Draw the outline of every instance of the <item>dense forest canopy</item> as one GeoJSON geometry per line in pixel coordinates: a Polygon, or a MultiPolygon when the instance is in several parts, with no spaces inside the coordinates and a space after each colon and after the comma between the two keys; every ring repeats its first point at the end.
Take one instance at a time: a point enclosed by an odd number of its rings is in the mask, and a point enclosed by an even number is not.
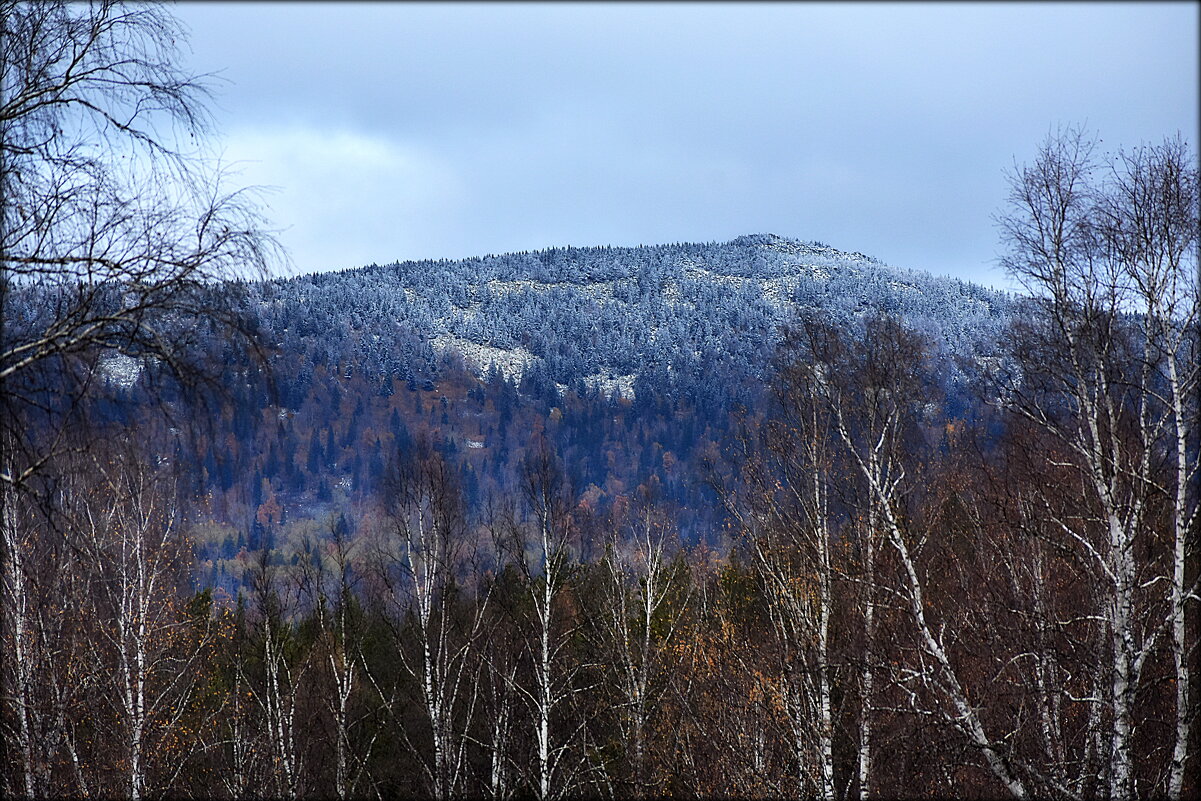
{"type": "Polygon", "coordinates": [[[275,245],[245,194],[216,191],[209,163],[172,136],[204,131],[203,85],[174,67],[175,23],[158,5],[2,2],[0,297],[0,792],[6,797],[655,797],[1196,797],[1197,754],[1199,369],[1197,155],[1179,138],[1102,155],[1094,138],[1072,128],[1047,137],[1034,163],[1015,169],[998,219],[1006,268],[1028,288],[1020,297],[888,265],[860,254],[763,233],[703,244],[553,249],[453,261],[409,262],[288,278],[265,278],[275,245]]]}

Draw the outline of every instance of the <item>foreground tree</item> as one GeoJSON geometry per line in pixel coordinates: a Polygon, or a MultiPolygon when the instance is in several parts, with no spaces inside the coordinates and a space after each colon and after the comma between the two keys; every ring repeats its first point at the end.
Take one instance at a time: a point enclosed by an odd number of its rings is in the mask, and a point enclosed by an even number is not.
{"type": "Polygon", "coordinates": [[[178,67],[179,26],[160,5],[127,5],[105,1],[88,4],[5,2],[0,7],[0,349],[0,402],[4,409],[0,480],[18,485],[66,443],[34,420],[73,411],[82,396],[102,389],[119,371],[144,370],[146,379],[169,377],[189,384],[210,373],[198,358],[206,336],[240,331],[237,318],[210,285],[215,280],[264,270],[275,250],[246,194],[222,191],[220,171],[203,155],[203,137],[208,129],[204,84],[178,67]]]}
{"type": "Polygon", "coordinates": [[[772,639],[770,650],[776,663],[763,668],[772,677],[768,697],[779,710],[792,780],[774,787],[772,792],[834,800],[834,719],[831,676],[833,649],[831,623],[834,607],[835,571],[832,540],[835,521],[829,505],[832,465],[830,411],[821,387],[827,378],[811,349],[787,337],[781,349],[774,391],[779,410],[774,420],[747,434],[743,444],[746,457],[739,474],[740,493],[724,492],[725,507],[742,532],[764,603],[772,639]]]}
{"type": "Polygon", "coordinates": [[[48,797],[59,793],[62,787],[55,783],[55,769],[64,764],[72,765],[70,792],[85,795],[87,790],[79,759],[79,741],[75,729],[76,712],[85,702],[86,683],[78,670],[88,662],[88,638],[81,634],[80,618],[63,614],[66,607],[90,597],[87,572],[79,568],[81,558],[75,550],[65,547],[59,532],[48,529],[42,510],[27,496],[5,486],[3,529],[4,545],[2,606],[4,621],[0,645],[3,649],[2,669],[5,707],[3,719],[4,793],[11,796],[48,797]]]}
{"type": "Polygon", "coordinates": [[[89,572],[90,597],[74,599],[79,611],[89,611],[92,620],[89,655],[100,674],[93,677],[106,703],[82,724],[91,728],[97,745],[102,740],[101,721],[111,721],[120,742],[113,759],[122,777],[117,786],[107,786],[96,776],[95,792],[116,792],[134,799],[173,789],[182,769],[201,747],[205,738],[189,715],[200,701],[199,689],[210,669],[218,626],[205,603],[191,610],[187,607],[191,547],[182,537],[174,487],[165,475],[154,475],[140,455],[125,453],[122,458],[92,465],[96,479],[70,497],[71,545],[82,554],[82,567],[89,572]]]}
{"type": "Polygon", "coordinates": [[[1198,259],[1199,219],[1199,187],[1196,155],[1179,138],[1121,153],[1111,166],[1106,195],[1101,204],[1100,217],[1107,253],[1117,264],[1130,293],[1130,302],[1138,316],[1142,351],[1138,359],[1140,397],[1140,428],[1150,449],[1162,454],[1168,464],[1158,473],[1155,488],[1166,500],[1167,527],[1170,531],[1172,572],[1169,615],[1176,695],[1174,744],[1167,785],[1168,797],[1180,798],[1190,751],[1190,727],[1196,715],[1193,696],[1187,621],[1197,607],[1195,555],[1198,517],[1198,392],[1201,388],[1201,340],[1198,335],[1201,311],[1201,263],[1198,259]]]}
{"type": "Polygon", "coordinates": [[[437,800],[466,793],[469,775],[468,746],[480,699],[479,682],[482,667],[478,653],[489,603],[487,587],[480,582],[475,556],[469,547],[466,516],[456,474],[440,454],[423,441],[394,464],[386,480],[386,525],[374,557],[395,644],[402,684],[413,688],[422,721],[420,736],[407,728],[399,710],[406,706],[396,692],[387,694],[387,706],[397,723],[397,736],[412,752],[424,775],[426,792],[437,800]]]}
{"type": "MultiPolygon", "coordinates": [[[[222,190],[220,171],[204,156],[203,137],[209,127],[203,82],[178,67],[180,28],[162,6],[115,3],[22,2],[0,1],[0,486],[0,552],[5,596],[0,616],[3,751],[1,768],[16,793],[52,794],[50,760],[73,747],[69,698],[84,690],[79,683],[63,683],[73,665],[70,654],[83,654],[102,632],[43,619],[31,599],[71,598],[65,584],[91,574],[68,564],[82,556],[66,547],[62,487],[73,483],[64,475],[87,460],[63,457],[71,452],[101,454],[103,442],[88,426],[90,401],[124,391],[135,380],[162,400],[198,398],[195,393],[170,391],[202,386],[216,371],[204,354],[216,340],[243,333],[229,293],[216,291],[215,280],[261,271],[277,253],[247,194],[222,190]]],[[[141,715],[135,696],[128,709],[135,730],[141,715]]],[[[140,792],[139,767],[126,791],[140,792]]],[[[144,750],[134,739],[130,759],[144,750]]]]}
{"type": "Polygon", "coordinates": [[[598,567],[602,588],[596,601],[603,607],[592,611],[604,660],[606,684],[614,704],[615,720],[629,777],[615,777],[628,782],[632,797],[645,797],[658,788],[653,772],[654,737],[677,658],[683,618],[687,612],[690,590],[685,564],[679,558],[672,560],[670,548],[678,545],[678,533],[670,529],[667,521],[644,498],[643,505],[612,538],[598,567]]]}
{"type": "MultiPolygon", "coordinates": [[[[783,361],[787,403],[805,416],[793,429],[808,443],[810,466],[791,480],[800,487],[804,475],[814,484],[824,464],[835,460],[843,476],[840,502],[855,520],[843,530],[854,536],[859,565],[843,564],[838,572],[855,580],[863,597],[861,650],[849,649],[859,673],[858,745],[855,769],[861,797],[870,794],[877,671],[872,643],[877,637],[877,596],[881,596],[903,624],[886,647],[891,694],[905,699],[906,716],[934,721],[957,734],[980,755],[987,770],[1013,797],[1025,797],[1030,793],[1012,765],[1005,744],[989,728],[977,694],[969,692],[965,662],[957,656],[965,638],[956,608],[935,602],[930,584],[949,585],[952,575],[930,571],[928,543],[949,540],[953,535],[937,523],[937,494],[930,489],[939,478],[924,425],[936,396],[937,376],[928,370],[928,345],[924,338],[887,316],[866,319],[861,337],[853,337],[817,318],[804,319],[786,339],[783,361]],[[877,543],[887,544],[893,568],[886,573],[878,569],[877,543]]],[[[825,604],[826,612],[816,619],[814,642],[829,628],[833,573],[828,539],[808,549],[823,560],[803,572],[816,586],[811,596],[825,604]]],[[[816,485],[800,497],[811,529],[819,531],[833,526],[824,492],[816,485]]]]}
{"type": "Polygon", "coordinates": [[[367,625],[357,586],[355,543],[351,541],[346,520],[341,517],[330,520],[325,532],[326,542],[317,542],[306,538],[300,555],[301,589],[310,610],[309,625],[316,629],[312,648],[322,709],[329,723],[328,739],[332,739],[333,793],[340,799],[351,797],[367,776],[366,769],[379,733],[364,726],[370,713],[363,710],[367,670],[363,649],[367,625]]]}
{"type": "Polygon", "coordinates": [[[570,604],[574,576],[578,571],[575,522],[571,513],[571,496],[561,462],[544,441],[538,441],[526,455],[519,480],[525,515],[520,519],[511,509],[497,529],[498,552],[519,577],[522,597],[507,610],[514,616],[516,643],[531,669],[532,682],[515,684],[512,688],[523,701],[531,729],[532,754],[529,789],[542,801],[579,791],[589,767],[585,762],[586,722],[580,718],[579,695],[587,690],[582,684],[586,670],[570,647],[580,623],[570,604]]]}
{"type": "Polygon", "coordinates": [[[1014,355],[1019,367],[1005,388],[1009,410],[1046,433],[1054,445],[1045,452],[1046,465],[1067,469],[1079,492],[1074,504],[1037,488],[1030,500],[1055,532],[1054,542],[1086,565],[1097,592],[1092,613],[1102,624],[1100,692],[1087,702],[1104,706],[1105,714],[1089,717],[1109,755],[1104,774],[1115,798],[1160,792],[1176,798],[1183,794],[1195,706],[1189,681],[1197,658],[1187,622],[1196,609],[1197,445],[1198,202],[1196,158],[1179,139],[1118,154],[1103,171],[1098,164],[1094,142],[1079,130],[1067,130],[1047,139],[1035,162],[1012,175],[1010,209],[1000,220],[1008,251],[1006,264],[1036,295],[1035,307],[1016,332],[1014,355]],[[1166,643],[1174,670],[1170,759],[1139,750],[1138,729],[1153,723],[1135,700],[1150,690],[1156,659],[1166,643]]]}

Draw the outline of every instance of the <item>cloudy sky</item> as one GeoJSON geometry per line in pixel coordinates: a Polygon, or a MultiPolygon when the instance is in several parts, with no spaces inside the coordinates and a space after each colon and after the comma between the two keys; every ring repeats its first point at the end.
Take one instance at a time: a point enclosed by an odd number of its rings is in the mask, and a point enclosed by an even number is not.
{"type": "Polygon", "coordinates": [[[1059,125],[1084,123],[1110,147],[1156,141],[1179,132],[1196,146],[1198,122],[1198,5],[1194,3],[821,4],[627,3],[181,3],[174,11],[191,31],[191,69],[221,74],[215,110],[225,159],[237,163],[244,183],[273,186],[268,209],[299,273],[410,259],[471,256],[565,245],[629,245],[729,239],[744,233],[769,232],[868,253],[889,263],[1003,286],[993,215],[1005,199],[1005,170],[1031,158],[1039,142],[1059,125]]]}

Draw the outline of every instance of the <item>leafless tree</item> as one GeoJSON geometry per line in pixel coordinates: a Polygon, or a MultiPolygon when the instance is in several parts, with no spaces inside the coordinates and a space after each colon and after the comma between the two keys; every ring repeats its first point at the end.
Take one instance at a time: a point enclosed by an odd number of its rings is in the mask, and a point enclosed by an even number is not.
{"type": "Polygon", "coordinates": [[[364,695],[367,671],[362,647],[364,623],[355,562],[352,557],[359,548],[350,538],[344,518],[330,519],[323,542],[305,539],[300,557],[301,589],[319,634],[313,648],[313,657],[318,664],[318,691],[322,703],[332,722],[334,775],[333,784],[334,792],[340,800],[353,795],[364,779],[371,753],[378,738],[378,731],[371,733],[362,744],[356,735],[366,716],[356,710],[356,701],[364,695]]]}
{"type": "Polygon", "coordinates": [[[1012,376],[1005,397],[1012,412],[1042,429],[1057,445],[1047,462],[1074,472],[1080,487],[1079,504],[1059,508],[1043,495],[1034,500],[1057,531],[1057,540],[1087,563],[1099,592],[1092,614],[1105,624],[1105,688],[1090,702],[1105,705],[1108,714],[1095,720],[1109,755],[1107,775],[1115,797],[1131,797],[1144,791],[1135,774],[1136,761],[1153,771],[1142,777],[1155,791],[1178,797],[1183,793],[1195,700],[1191,696],[1190,671],[1196,648],[1188,642],[1190,609],[1195,610],[1197,579],[1189,559],[1195,548],[1197,459],[1196,432],[1198,281],[1196,277],[1198,222],[1196,158],[1179,139],[1118,154],[1103,172],[1093,138],[1072,128],[1047,138],[1034,163],[1014,171],[1008,210],[999,220],[1007,249],[1006,265],[1040,301],[1015,339],[1019,371],[1012,376]],[[1161,772],[1136,757],[1137,695],[1146,689],[1148,661],[1166,639],[1172,653],[1175,693],[1172,757],[1161,772]]]}
{"type": "Polygon", "coordinates": [[[783,345],[784,360],[775,389],[781,412],[745,444],[748,455],[740,474],[741,493],[723,493],[726,508],[743,533],[766,606],[778,662],[774,670],[772,695],[781,711],[791,762],[792,784],[775,791],[832,800],[835,796],[834,773],[834,714],[831,683],[832,657],[831,619],[834,607],[835,568],[832,557],[833,522],[829,504],[832,462],[828,405],[816,384],[824,380],[820,366],[806,360],[796,343],[783,345]]]}
{"type": "MultiPolygon", "coordinates": [[[[223,189],[224,173],[207,152],[206,81],[180,68],[179,50],[186,38],[164,6],[101,1],[86,3],[0,1],[0,485],[0,555],[7,597],[0,613],[4,647],[4,771],[21,764],[22,794],[55,792],[42,781],[49,774],[9,750],[10,723],[23,732],[11,741],[42,749],[44,765],[71,742],[70,717],[27,703],[22,687],[59,687],[60,702],[76,691],[62,683],[73,650],[89,645],[88,634],[75,630],[71,645],[47,638],[62,627],[43,628],[29,599],[61,597],[67,582],[89,581],[90,571],[67,562],[82,555],[62,546],[66,523],[47,517],[65,512],[61,488],[75,481],[60,471],[78,468],[81,460],[64,456],[89,451],[104,462],[102,438],[79,434],[86,400],[139,375],[146,387],[163,378],[190,387],[214,374],[202,355],[211,338],[242,334],[231,292],[217,281],[261,272],[280,253],[257,215],[252,195],[223,189]],[[35,723],[52,723],[61,728],[35,747],[35,723]],[[36,492],[37,514],[26,506],[36,492]]],[[[141,792],[137,770],[127,792],[141,792]]],[[[71,791],[86,792],[82,779],[71,791]]]]}
{"type": "MultiPolygon", "coordinates": [[[[916,646],[910,649],[897,642],[890,644],[890,683],[910,698],[911,714],[935,718],[959,733],[984,759],[986,767],[1008,792],[1021,799],[1030,793],[1011,763],[1008,747],[989,729],[965,683],[963,669],[953,656],[952,638],[963,635],[952,626],[955,610],[931,605],[930,577],[920,559],[927,540],[948,535],[919,525],[921,517],[906,501],[920,484],[926,450],[920,431],[935,380],[926,367],[927,346],[921,337],[887,315],[866,319],[860,343],[851,341],[848,334],[818,320],[806,320],[800,330],[801,367],[810,374],[808,384],[824,405],[832,450],[836,447],[847,480],[859,487],[851,504],[863,519],[857,529],[864,536],[872,584],[867,590],[870,598],[881,596],[904,613],[916,646]],[[877,540],[888,544],[897,564],[895,577],[876,573],[874,547],[877,540]]],[[[871,695],[876,677],[870,652],[863,657],[860,684],[869,695],[862,703],[857,771],[863,796],[870,792],[871,746],[871,695]]],[[[874,639],[873,618],[865,616],[865,633],[874,639]]],[[[867,606],[874,616],[877,610],[874,600],[867,606]]]]}
{"type": "Polygon", "coordinates": [[[595,610],[612,681],[611,692],[617,702],[615,712],[632,774],[632,790],[634,797],[645,797],[657,787],[651,776],[651,739],[674,662],[682,620],[688,608],[690,584],[681,575],[683,564],[673,562],[669,548],[678,539],[665,520],[658,519],[650,502],[640,509],[625,531],[616,532],[600,564],[604,585],[600,598],[604,608],[595,610]]]}
{"type": "MultiPolygon", "coordinates": [[[[488,797],[499,801],[512,797],[518,788],[514,779],[519,765],[515,740],[521,724],[521,703],[518,674],[523,660],[517,644],[521,639],[516,631],[521,624],[514,614],[502,614],[514,606],[512,573],[502,569],[499,573],[488,577],[489,591],[494,597],[493,607],[494,613],[481,644],[481,660],[483,668],[480,679],[483,696],[484,729],[480,737],[487,756],[487,773],[483,781],[483,791],[488,797]]],[[[495,541],[502,541],[509,530],[512,517],[511,510],[498,511],[492,507],[487,514],[487,525],[495,541]]]]}
{"type": "MultiPolygon", "coordinates": [[[[1197,335],[1201,312],[1201,279],[1198,171],[1196,157],[1179,137],[1119,154],[1112,164],[1099,216],[1107,253],[1119,266],[1137,316],[1142,347],[1139,363],[1139,388],[1143,394],[1139,425],[1148,450],[1162,443],[1166,465],[1154,486],[1167,500],[1172,556],[1170,603],[1171,643],[1176,689],[1176,709],[1173,753],[1168,772],[1167,791],[1170,798],[1180,798],[1190,751],[1190,727],[1196,713],[1191,679],[1190,654],[1197,647],[1187,642],[1189,610],[1197,610],[1196,571],[1186,576],[1196,546],[1195,533],[1198,520],[1198,393],[1201,388],[1201,343],[1197,335]]],[[[1142,461],[1149,473],[1148,455],[1142,461]]]]}
{"type": "Polygon", "coordinates": [[[183,606],[181,588],[186,583],[190,548],[181,535],[174,488],[164,475],[155,475],[140,455],[125,452],[120,458],[93,459],[93,480],[69,498],[73,543],[82,554],[84,567],[92,573],[92,602],[85,607],[92,615],[97,636],[91,639],[92,663],[109,675],[102,683],[113,688],[109,696],[122,741],[118,761],[124,777],[119,792],[134,799],[170,789],[183,766],[202,744],[198,732],[188,732],[184,721],[207,670],[216,629],[210,615],[195,621],[183,606]]]}
{"type": "MultiPolygon", "coordinates": [[[[247,738],[259,740],[258,748],[266,754],[266,793],[275,797],[294,799],[301,795],[304,785],[303,725],[298,719],[301,690],[313,665],[296,648],[295,620],[299,609],[300,584],[289,577],[280,575],[279,565],[274,563],[271,551],[265,547],[256,554],[251,576],[252,641],[262,672],[252,671],[243,663],[238,666],[240,682],[253,699],[259,713],[256,729],[260,738],[247,731],[247,738]]],[[[247,744],[234,742],[234,749],[245,748],[247,744]]]]}
{"type": "MultiPolygon", "coordinates": [[[[478,654],[489,600],[488,587],[479,582],[476,560],[467,538],[467,524],[454,468],[425,442],[393,466],[386,482],[387,523],[376,549],[377,573],[384,590],[403,675],[417,687],[418,703],[430,736],[418,738],[398,724],[398,736],[406,742],[423,767],[429,794],[439,799],[465,793],[469,767],[468,756],[469,735],[480,702],[478,654]]],[[[395,692],[389,692],[389,708],[399,708],[395,692]]]]}
{"type": "Polygon", "coordinates": [[[80,617],[65,614],[70,607],[85,607],[91,598],[90,573],[81,567],[81,554],[66,545],[60,531],[49,526],[41,506],[31,503],[31,498],[7,486],[1,491],[10,494],[3,505],[5,548],[2,606],[5,614],[2,664],[6,711],[4,722],[5,795],[44,798],[68,792],[87,796],[90,786],[82,771],[79,742],[74,725],[96,678],[85,666],[92,660],[87,637],[82,635],[80,617]],[[71,783],[65,787],[55,778],[57,768],[66,764],[71,783]]]}
{"type": "Polygon", "coordinates": [[[585,666],[574,660],[569,645],[578,622],[565,608],[577,556],[568,486],[560,463],[544,441],[535,443],[524,461],[520,482],[528,520],[512,516],[499,522],[499,550],[519,573],[528,598],[529,616],[514,628],[532,668],[533,683],[527,687],[519,681],[513,688],[526,705],[532,726],[533,756],[531,788],[542,801],[576,791],[591,767],[586,764],[582,746],[587,722],[577,712],[585,666]]]}
{"type": "Polygon", "coordinates": [[[178,67],[178,49],[184,38],[178,25],[162,6],[124,3],[4,2],[0,8],[0,198],[0,402],[4,407],[5,440],[0,479],[18,485],[66,443],[56,434],[32,443],[28,416],[39,410],[38,388],[77,395],[102,389],[118,363],[189,382],[204,373],[195,357],[207,322],[227,333],[240,331],[237,317],[214,289],[214,281],[263,270],[277,253],[247,193],[221,190],[221,170],[204,153],[208,124],[205,83],[178,67]]]}

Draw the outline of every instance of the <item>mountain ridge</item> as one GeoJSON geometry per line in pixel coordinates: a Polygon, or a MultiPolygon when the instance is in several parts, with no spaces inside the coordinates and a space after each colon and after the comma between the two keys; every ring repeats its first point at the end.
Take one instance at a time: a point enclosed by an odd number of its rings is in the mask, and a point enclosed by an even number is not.
{"type": "Polygon", "coordinates": [[[399,262],[270,280],[257,285],[259,321],[286,353],[319,331],[326,337],[358,337],[370,369],[382,374],[429,374],[441,358],[458,355],[480,376],[494,368],[518,383],[536,368],[558,389],[580,381],[619,390],[623,397],[636,397],[638,381],[661,367],[678,375],[696,371],[693,360],[726,357],[752,365],[766,365],[767,348],[799,311],[818,308],[845,325],[870,312],[895,313],[926,333],[940,346],[963,356],[993,355],[995,341],[1016,300],[1007,293],[969,282],[890,265],[862,253],[767,233],[741,235],[727,242],[677,243],[665,245],[566,247],[464,258],[399,262]],[[279,310],[304,307],[312,319],[292,325],[279,310]],[[402,361],[388,343],[403,331],[399,344],[402,361]]]}

